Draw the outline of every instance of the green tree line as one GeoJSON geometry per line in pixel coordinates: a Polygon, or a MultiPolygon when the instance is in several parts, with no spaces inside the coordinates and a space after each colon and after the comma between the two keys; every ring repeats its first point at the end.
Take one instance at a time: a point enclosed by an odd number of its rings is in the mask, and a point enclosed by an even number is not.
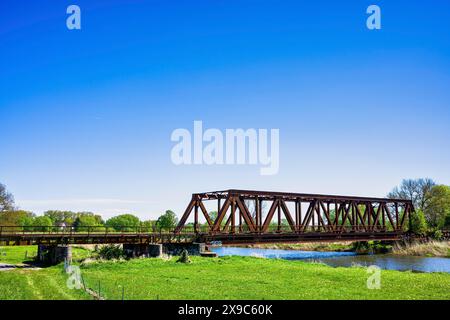
{"type": "Polygon", "coordinates": [[[127,232],[139,230],[151,231],[168,230],[174,228],[178,222],[176,214],[169,209],[156,220],[147,220],[141,221],[137,216],[130,214],[123,214],[112,217],[105,221],[100,215],[90,212],[79,212],[56,210],[48,210],[41,215],[37,215],[32,212],[18,209],[15,205],[14,198],[6,189],[4,185],[0,183],[0,226],[8,226],[23,227],[24,231],[48,231],[56,227],[64,228],[65,227],[71,227],[75,231],[87,231],[89,229],[93,231],[102,231],[108,229],[116,231],[122,231],[127,232]]]}

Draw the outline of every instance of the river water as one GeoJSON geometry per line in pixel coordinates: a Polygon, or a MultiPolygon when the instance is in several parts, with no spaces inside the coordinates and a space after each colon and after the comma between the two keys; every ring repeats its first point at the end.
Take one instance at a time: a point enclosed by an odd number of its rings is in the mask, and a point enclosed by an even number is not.
{"type": "Polygon", "coordinates": [[[420,272],[445,272],[450,273],[450,258],[428,257],[403,256],[386,254],[368,255],[357,255],[352,252],[326,252],[308,251],[290,250],[268,249],[230,247],[229,247],[210,248],[220,256],[227,256],[231,255],[242,256],[251,256],[269,258],[293,260],[319,261],[334,267],[349,267],[355,265],[368,266],[375,265],[383,269],[405,271],[410,270],[420,272]]]}

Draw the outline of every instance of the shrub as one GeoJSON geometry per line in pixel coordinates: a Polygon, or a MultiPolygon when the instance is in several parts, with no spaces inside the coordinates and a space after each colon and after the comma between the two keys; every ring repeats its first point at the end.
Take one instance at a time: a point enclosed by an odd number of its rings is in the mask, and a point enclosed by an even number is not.
{"type": "Polygon", "coordinates": [[[433,230],[430,235],[434,240],[443,240],[443,234],[441,230],[435,229],[437,230],[433,230]]]}
{"type": "Polygon", "coordinates": [[[385,243],[381,241],[358,241],[353,243],[353,250],[358,253],[361,254],[370,254],[387,253],[392,251],[392,246],[385,243]]]}
{"type": "Polygon", "coordinates": [[[177,262],[186,263],[191,263],[191,261],[189,257],[188,252],[186,249],[184,249],[181,254],[179,260],[178,258],[177,262]]]}
{"type": "Polygon", "coordinates": [[[99,258],[107,260],[120,259],[125,257],[123,249],[118,245],[110,244],[112,245],[106,245],[102,247],[98,250],[98,254],[99,258]]]}
{"type": "Polygon", "coordinates": [[[428,228],[424,213],[420,210],[417,210],[416,212],[412,214],[410,220],[411,218],[410,225],[411,229],[410,231],[414,233],[419,235],[423,235],[426,234],[428,228]]]}

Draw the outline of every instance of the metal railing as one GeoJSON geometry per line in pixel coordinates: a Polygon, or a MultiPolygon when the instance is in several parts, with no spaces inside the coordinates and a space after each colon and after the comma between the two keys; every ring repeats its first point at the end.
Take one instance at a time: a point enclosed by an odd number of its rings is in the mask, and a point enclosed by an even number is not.
{"type": "Polygon", "coordinates": [[[242,234],[246,233],[250,234],[273,233],[271,234],[290,233],[310,233],[325,232],[329,233],[380,232],[398,232],[403,230],[395,230],[380,226],[374,226],[370,227],[358,225],[334,226],[336,225],[310,225],[293,228],[285,225],[280,226],[274,225],[269,226],[266,230],[250,230],[248,226],[244,225],[232,227],[222,227],[222,230],[212,231],[209,225],[197,225],[199,226],[188,225],[179,230],[175,231],[175,228],[160,228],[152,226],[122,226],[118,227],[94,226],[81,226],[77,227],[67,226],[0,226],[0,236],[39,235],[43,236],[50,235],[73,236],[111,236],[140,235],[172,235],[214,234],[222,234],[237,233],[242,234]]]}

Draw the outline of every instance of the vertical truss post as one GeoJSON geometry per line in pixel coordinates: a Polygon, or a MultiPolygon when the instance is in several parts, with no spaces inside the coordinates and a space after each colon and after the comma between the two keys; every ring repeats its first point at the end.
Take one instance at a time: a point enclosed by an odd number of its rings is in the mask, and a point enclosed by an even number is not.
{"type": "Polygon", "coordinates": [[[258,196],[256,196],[255,199],[255,212],[256,228],[256,232],[260,232],[261,230],[261,209],[260,202],[258,198],[258,196]]]}
{"type": "Polygon", "coordinates": [[[198,233],[199,229],[198,231],[198,207],[199,209],[198,201],[196,201],[195,205],[194,224],[194,229],[195,233],[198,233]]]}
{"type": "Polygon", "coordinates": [[[231,233],[235,234],[235,217],[236,205],[234,197],[232,197],[231,200],[231,233]]]}
{"type": "Polygon", "coordinates": [[[398,231],[399,231],[399,217],[398,204],[396,201],[395,206],[395,230],[398,231]]]}
{"type": "Polygon", "coordinates": [[[278,220],[277,227],[277,232],[281,232],[281,207],[280,200],[278,200],[277,211],[277,216],[278,220]]]}

